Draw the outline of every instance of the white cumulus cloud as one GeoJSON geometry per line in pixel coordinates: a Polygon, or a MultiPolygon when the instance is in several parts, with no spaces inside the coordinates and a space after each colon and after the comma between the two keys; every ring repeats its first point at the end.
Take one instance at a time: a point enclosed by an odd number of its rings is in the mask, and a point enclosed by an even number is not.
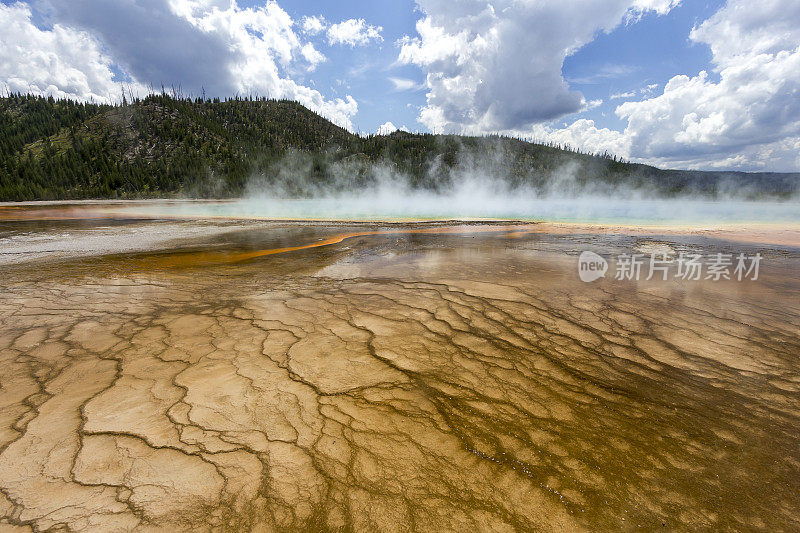
{"type": "Polygon", "coordinates": [[[624,156],[630,152],[629,140],[624,134],[607,128],[598,128],[593,120],[587,119],[578,119],[564,128],[555,128],[545,125],[537,125],[532,128],[532,136],[534,140],[550,142],[563,146],[568,146],[592,153],[601,153],[606,151],[612,154],[624,156]]]}
{"type": "MultiPolygon", "coordinates": [[[[0,26],[3,30],[0,34],[0,93],[8,91],[65,97],[87,101],[91,99],[102,104],[121,99],[123,84],[114,80],[113,60],[104,53],[99,42],[88,33],[55,24],[51,30],[41,30],[34,25],[30,8],[24,4],[0,5],[0,26]]],[[[136,92],[145,90],[134,82],[124,85],[136,92]]]]}
{"type": "Polygon", "coordinates": [[[300,25],[303,31],[308,34],[312,35],[316,35],[324,31],[327,26],[327,23],[324,17],[320,16],[306,16],[301,19],[300,25]]]}
{"type": "Polygon", "coordinates": [[[607,0],[603,2],[588,0],[537,1],[531,0],[497,0],[491,3],[479,0],[416,0],[424,16],[416,25],[418,37],[407,36],[400,41],[399,63],[418,65],[425,73],[428,89],[426,105],[418,119],[432,130],[473,133],[524,129],[536,124],[579,111],[585,106],[585,99],[579,92],[571,90],[561,74],[564,59],[592,39],[598,31],[607,31],[622,23],[626,15],[648,9],[664,13],[677,2],[653,0],[607,0]]]}
{"type": "Polygon", "coordinates": [[[789,0],[772,0],[756,3],[740,0],[730,0],[726,6],[691,32],[691,38],[710,47],[713,54],[714,76],[704,71],[693,76],[679,75],[668,81],[661,95],[638,102],[625,102],[615,112],[629,123],[624,133],[630,138],[632,157],[691,167],[711,165],[756,169],[763,168],[794,170],[800,168],[797,147],[800,142],[800,23],[800,3],[789,0]]]}
{"type": "Polygon", "coordinates": [[[583,109],[584,111],[593,109],[598,107],[603,104],[603,100],[601,99],[594,99],[596,100],[592,100],[585,102],[583,109]]]}
{"type": "Polygon", "coordinates": [[[391,121],[387,121],[387,122],[379,126],[377,131],[377,135],[388,135],[396,131],[403,131],[407,132],[409,131],[406,126],[396,127],[391,121]]]}
{"type": "MultiPolygon", "coordinates": [[[[730,0],[717,13],[691,31],[689,38],[712,49],[712,69],[691,75],[682,74],[672,77],[658,95],[659,84],[650,84],[639,91],[646,99],[624,102],[615,109],[616,115],[627,122],[623,131],[599,128],[591,120],[579,119],[565,127],[537,126],[532,129],[536,138],[569,145],[596,152],[609,151],[633,160],[667,167],[747,170],[800,171],[800,23],[800,3],[793,0],[767,0],[757,3],[744,0],[730,0]]],[[[632,91],[610,97],[632,97],[637,94],[632,91]]]]}
{"type": "Polygon", "coordinates": [[[31,8],[24,4],[0,5],[0,44],[0,86],[11,89],[98,100],[119,98],[121,87],[112,76],[115,69],[126,73],[141,96],[147,93],[146,87],[180,87],[183,92],[223,97],[237,94],[250,94],[295,100],[352,131],[352,119],[359,107],[350,94],[340,98],[326,98],[318,91],[296,80],[326,59],[324,55],[295,31],[296,23],[274,0],[258,7],[242,8],[230,0],[86,0],[77,4],[44,0],[35,5],[41,9],[40,15],[53,29],[42,30],[32,23],[31,8]]]}
{"type": "Polygon", "coordinates": [[[636,11],[643,12],[650,10],[654,11],[658,14],[662,15],[668,13],[673,8],[677,6],[681,3],[681,0],[636,0],[633,5],[636,11]]]}
{"type": "Polygon", "coordinates": [[[373,41],[383,41],[382,33],[383,27],[370,25],[365,20],[361,19],[350,19],[330,26],[326,33],[329,44],[346,44],[352,47],[366,45],[373,41]]]}

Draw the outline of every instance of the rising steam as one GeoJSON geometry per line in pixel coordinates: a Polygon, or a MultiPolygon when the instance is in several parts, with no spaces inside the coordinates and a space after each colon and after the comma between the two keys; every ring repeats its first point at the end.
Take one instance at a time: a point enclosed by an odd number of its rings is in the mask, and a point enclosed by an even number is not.
{"type": "Polygon", "coordinates": [[[623,183],[588,179],[579,162],[569,162],[552,172],[527,175],[522,179],[510,171],[511,165],[502,152],[490,149],[479,154],[466,150],[460,150],[456,164],[446,167],[439,158],[430,162],[424,180],[417,182],[388,162],[373,163],[354,156],[336,161],[320,161],[311,155],[300,152],[290,152],[261,175],[253,176],[249,181],[245,198],[235,206],[243,214],[280,218],[371,220],[402,219],[507,219],[642,223],[651,222],[738,222],[743,221],[800,222],[800,212],[797,193],[780,201],[755,201],[763,191],[755,185],[749,187],[735,179],[716,181],[712,195],[692,184],[671,197],[665,194],[663,185],[640,177],[623,183]]]}

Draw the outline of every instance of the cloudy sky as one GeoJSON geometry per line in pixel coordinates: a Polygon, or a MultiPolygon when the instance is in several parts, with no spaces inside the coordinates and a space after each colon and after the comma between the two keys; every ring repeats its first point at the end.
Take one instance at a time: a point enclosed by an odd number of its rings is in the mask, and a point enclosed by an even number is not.
{"type": "Polygon", "coordinates": [[[98,101],[119,100],[123,90],[142,96],[162,86],[179,87],[184,94],[218,96],[249,94],[294,99],[353,131],[369,133],[401,129],[476,134],[496,132],[571,145],[589,151],[608,151],[636,161],[677,168],[800,171],[800,1],[794,0],[391,0],[376,1],[284,0],[32,0],[24,2],[1,0],[0,13],[0,91],[21,91],[98,101]]]}

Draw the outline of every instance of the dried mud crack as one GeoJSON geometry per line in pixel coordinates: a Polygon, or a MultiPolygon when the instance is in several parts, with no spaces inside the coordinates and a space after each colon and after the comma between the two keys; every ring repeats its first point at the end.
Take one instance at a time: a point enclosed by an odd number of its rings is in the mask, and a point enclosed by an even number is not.
{"type": "Polygon", "coordinates": [[[15,270],[0,295],[0,530],[420,531],[517,531],[631,528],[790,530],[800,528],[800,373],[800,307],[796,285],[767,279],[754,290],[716,286],[576,284],[571,261],[508,250],[412,255],[400,262],[385,256],[374,256],[370,267],[340,261],[354,250],[307,251],[280,259],[262,258],[239,265],[120,274],[117,267],[91,275],[79,264],[75,275],[32,280],[15,270]]]}

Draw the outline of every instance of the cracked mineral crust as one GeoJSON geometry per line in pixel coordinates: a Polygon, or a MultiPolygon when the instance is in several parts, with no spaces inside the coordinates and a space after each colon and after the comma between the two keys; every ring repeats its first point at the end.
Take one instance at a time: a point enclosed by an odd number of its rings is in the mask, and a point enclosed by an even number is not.
{"type": "Polygon", "coordinates": [[[0,530],[55,531],[527,531],[637,529],[791,530],[800,528],[800,304],[796,252],[778,254],[758,283],[580,282],[575,273],[575,240],[498,231],[355,232],[338,241],[333,227],[325,247],[274,246],[291,250],[273,254],[215,248],[21,263],[5,267],[0,314],[0,530]]]}

